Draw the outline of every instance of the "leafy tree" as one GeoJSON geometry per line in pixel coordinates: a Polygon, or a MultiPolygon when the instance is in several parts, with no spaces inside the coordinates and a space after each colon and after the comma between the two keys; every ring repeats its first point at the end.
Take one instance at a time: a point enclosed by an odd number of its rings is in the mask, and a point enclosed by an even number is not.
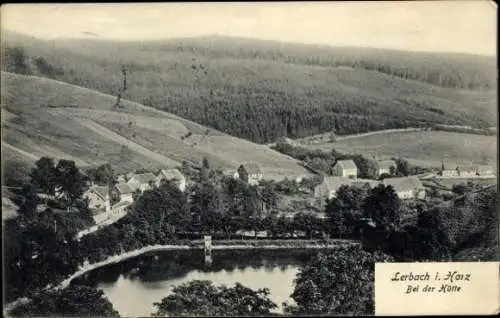
{"type": "Polygon", "coordinates": [[[21,193],[24,199],[19,208],[17,212],[24,217],[31,218],[35,216],[37,212],[37,207],[39,203],[38,191],[36,187],[30,184],[26,184],[21,188],[21,193]]]}
{"type": "Polygon", "coordinates": [[[32,71],[28,63],[28,57],[24,51],[23,47],[19,47],[7,47],[4,52],[5,58],[2,67],[6,69],[6,71],[19,74],[28,75],[32,74],[32,71]]]}
{"type": "Polygon", "coordinates": [[[43,193],[52,196],[55,194],[55,191],[58,180],[57,179],[55,165],[53,159],[48,157],[43,157],[35,162],[35,167],[31,169],[30,175],[31,183],[37,186],[38,189],[43,193]]]}
{"type": "Polygon", "coordinates": [[[194,280],[173,288],[173,293],[163,299],[158,303],[153,304],[158,308],[154,316],[162,316],[166,315],[173,316],[258,316],[269,315],[273,309],[278,307],[268,297],[269,293],[268,289],[260,289],[255,291],[238,283],[233,287],[219,286],[215,286],[209,281],[194,280]]]}
{"type": "Polygon", "coordinates": [[[58,189],[57,189],[60,193],[60,195],[64,197],[66,201],[66,205],[68,209],[72,206],[76,199],[81,198],[84,192],[85,186],[85,177],[76,166],[74,161],[70,160],[60,159],[56,167],[56,174],[58,189]]]}
{"type": "Polygon", "coordinates": [[[330,254],[319,254],[306,265],[300,269],[295,280],[295,287],[291,297],[297,305],[286,306],[285,311],[300,315],[372,315],[374,311],[373,295],[374,283],[374,268],[375,262],[386,262],[392,260],[390,256],[378,253],[372,254],[364,251],[358,247],[347,247],[330,254]]]}
{"type": "Polygon", "coordinates": [[[207,180],[195,185],[193,189],[194,194],[191,197],[191,213],[198,216],[204,230],[212,232],[216,231],[220,224],[220,220],[223,214],[222,207],[222,198],[219,189],[213,184],[207,180]]]}
{"type": "Polygon", "coordinates": [[[335,197],[327,201],[325,212],[329,218],[330,224],[330,229],[332,233],[342,236],[347,234],[351,235],[355,233],[355,227],[358,223],[363,215],[362,203],[367,197],[371,187],[368,185],[361,187],[353,187],[345,185],[341,186],[336,193],[335,197]]]}
{"type": "Polygon", "coordinates": [[[171,235],[185,227],[188,214],[187,200],[183,192],[178,189],[173,182],[167,182],[160,185],[160,187],[144,191],[140,197],[135,201],[126,217],[125,221],[129,222],[133,225],[137,225],[142,232],[140,240],[143,245],[151,244],[152,238],[151,231],[157,229],[169,232],[171,235]]]}
{"type": "Polygon", "coordinates": [[[65,289],[57,290],[53,289],[44,291],[38,290],[30,293],[30,302],[14,307],[10,313],[13,316],[33,317],[36,316],[105,316],[119,317],[118,311],[114,310],[112,303],[104,296],[104,292],[93,287],[77,285],[71,285],[65,289]]]}
{"type": "Polygon", "coordinates": [[[278,200],[278,195],[276,192],[275,188],[276,186],[274,181],[262,180],[259,185],[258,188],[259,193],[265,209],[268,213],[271,212],[277,208],[278,200]]]}
{"type": "Polygon", "coordinates": [[[387,232],[398,228],[400,221],[400,212],[401,202],[392,186],[386,186],[381,184],[371,190],[369,194],[363,202],[362,208],[364,216],[374,221],[377,226],[386,229],[387,232]]]}
{"type": "Polygon", "coordinates": [[[396,163],[397,167],[396,168],[397,174],[402,176],[406,176],[410,175],[410,169],[411,169],[410,165],[408,161],[403,159],[404,158],[393,158],[393,159],[396,163]]]}
{"type": "Polygon", "coordinates": [[[33,62],[36,67],[41,74],[43,76],[54,79],[58,76],[60,76],[64,74],[63,70],[60,68],[55,68],[46,61],[45,58],[41,57],[37,57],[33,59],[33,62]]]}
{"type": "Polygon", "coordinates": [[[358,172],[358,177],[365,179],[377,179],[378,175],[378,167],[376,161],[368,158],[366,158],[361,155],[357,155],[352,158],[358,169],[359,173],[358,172]]]}
{"type": "Polygon", "coordinates": [[[115,174],[113,169],[109,163],[106,163],[94,169],[90,169],[88,172],[89,178],[96,183],[100,185],[105,185],[111,187],[115,184],[117,183],[115,174]]]}

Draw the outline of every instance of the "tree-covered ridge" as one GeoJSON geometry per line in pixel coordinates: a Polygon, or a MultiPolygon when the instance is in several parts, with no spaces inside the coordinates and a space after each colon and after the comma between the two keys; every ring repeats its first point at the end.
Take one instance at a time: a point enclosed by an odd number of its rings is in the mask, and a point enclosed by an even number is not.
{"type": "MultiPolygon", "coordinates": [[[[339,49],[333,53],[322,53],[322,48],[311,47],[297,55],[275,54],[273,45],[256,48],[243,43],[229,45],[229,41],[210,41],[195,39],[182,42],[120,43],[70,41],[59,43],[56,48],[43,41],[20,41],[18,46],[24,48],[25,63],[18,67],[4,66],[3,70],[48,77],[114,95],[118,94],[122,80],[121,76],[123,65],[127,70],[127,88],[122,97],[164,110],[233,135],[258,142],[269,142],[283,136],[298,138],[334,130],[341,135],[385,129],[428,126],[432,124],[465,125],[484,128],[494,125],[494,96],[488,92],[463,93],[456,90],[430,85],[414,78],[438,78],[444,85],[463,88],[494,87],[489,84],[468,84],[481,82],[482,74],[491,71],[489,59],[456,56],[448,67],[448,59],[416,54],[408,56],[400,52],[358,51],[365,53],[353,54],[347,49],[339,49]],[[316,58],[315,54],[323,54],[324,58],[316,58]]],[[[5,52],[19,53],[14,44],[8,44],[13,47],[5,52]]],[[[6,60],[22,61],[22,56],[15,56],[6,60]]]]}

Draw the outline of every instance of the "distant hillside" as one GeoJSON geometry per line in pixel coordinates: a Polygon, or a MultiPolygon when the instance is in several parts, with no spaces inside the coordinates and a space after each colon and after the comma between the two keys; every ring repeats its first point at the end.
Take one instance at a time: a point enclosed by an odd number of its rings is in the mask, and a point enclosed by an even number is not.
{"type": "Polygon", "coordinates": [[[8,162],[26,165],[41,156],[73,159],[80,166],[101,164],[109,161],[118,172],[128,172],[140,169],[155,170],[159,168],[178,167],[185,161],[199,165],[205,156],[213,166],[225,169],[235,169],[240,163],[251,162],[258,163],[262,168],[266,178],[276,179],[308,173],[295,160],[263,146],[230,136],[167,113],[122,99],[120,108],[114,108],[115,97],[72,85],[44,78],[2,72],[2,150],[7,149],[8,162]]]}
{"type": "Polygon", "coordinates": [[[310,145],[304,145],[304,147],[313,150],[317,149],[329,152],[333,149],[345,153],[362,154],[368,157],[375,157],[380,160],[395,157],[403,157],[408,159],[413,163],[420,166],[440,167],[443,161],[452,164],[488,164],[495,167],[498,159],[497,150],[497,137],[472,134],[438,131],[409,131],[407,132],[389,132],[345,139],[332,142],[310,145]]]}
{"type": "Polygon", "coordinates": [[[353,48],[338,48],[223,37],[211,37],[149,42],[118,42],[91,40],[67,40],[43,41],[9,33],[6,37],[8,57],[14,47],[22,47],[26,68],[16,66],[19,59],[7,58],[3,69],[52,78],[116,96],[122,82],[121,65],[127,69],[127,90],[123,93],[124,98],[161,109],[229,134],[262,143],[273,141],[279,137],[298,138],[334,130],[341,135],[384,129],[423,126],[434,123],[480,127],[496,125],[496,95],[488,89],[496,86],[495,58],[453,54],[410,53],[386,50],[353,48]]]}

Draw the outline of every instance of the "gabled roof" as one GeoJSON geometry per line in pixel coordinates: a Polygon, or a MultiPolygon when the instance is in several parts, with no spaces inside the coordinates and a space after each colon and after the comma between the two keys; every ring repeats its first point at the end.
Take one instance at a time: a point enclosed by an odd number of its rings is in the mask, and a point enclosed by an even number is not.
{"type": "Polygon", "coordinates": [[[322,184],[326,185],[329,191],[336,191],[343,185],[361,187],[365,185],[367,183],[372,187],[377,185],[378,183],[377,181],[366,179],[354,179],[342,177],[325,177],[322,183],[322,184]]]}
{"type": "Polygon", "coordinates": [[[387,186],[390,185],[397,191],[401,191],[412,190],[416,188],[423,188],[423,184],[421,182],[418,178],[413,176],[408,176],[410,177],[391,178],[387,178],[383,180],[383,184],[387,186]]]}
{"type": "Polygon", "coordinates": [[[94,185],[87,190],[87,192],[93,192],[98,196],[104,200],[106,200],[106,196],[108,195],[108,187],[104,186],[100,186],[94,185]]]}
{"type": "Polygon", "coordinates": [[[111,208],[114,209],[115,209],[128,206],[132,204],[130,202],[126,202],[126,201],[124,202],[120,202],[116,204],[111,208]]]}
{"type": "Polygon", "coordinates": [[[396,168],[397,166],[396,162],[392,160],[383,160],[381,161],[377,161],[377,163],[379,167],[379,169],[390,169],[392,167],[396,168]]]}
{"type": "Polygon", "coordinates": [[[156,180],[156,176],[152,173],[145,173],[141,174],[136,174],[132,176],[128,182],[138,182],[141,184],[146,184],[152,181],[154,181],[156,180]]]}
{"type": "Polygon", "coordinates": [[[134,190],[131,186],[126,183],[119,183],[115,185],[116,189],[118,190],[120,194],[129,194],[134,192],[134,190]]]}
{"type": "Polygon", "coordinates": [[[259,166],[255,163],[246,163],[242,165],[247,173],[251,175],[254,174],[262,174],[262,171],[259,166]]]}
{"type": "Polygon", "coordinates": [[[157,178],[165,179],[169,180],[173,180],[175,179],[180,181],[185,179],[184,175],[177,169],[162,169],[159,174],[157,178]]]}
{"type": "Polygon", "coordinates": [[[336,164],[334,165],[338,165],[344,169],[357,169],[357,167],[354,162],[353,160],[338,160],[336,164]]]}

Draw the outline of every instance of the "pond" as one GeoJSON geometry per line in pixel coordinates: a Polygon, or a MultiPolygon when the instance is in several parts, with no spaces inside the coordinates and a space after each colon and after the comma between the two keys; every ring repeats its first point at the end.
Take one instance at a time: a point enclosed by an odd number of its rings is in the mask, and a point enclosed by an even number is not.
{"type": "Polygon", "coordinates": [[[282,310],[282,302],[294,303],[290,296],[294,287],[293,283],[300,266],[306,263],[313,255],[317,254],[320,250],[217,250],[212,252],[211,264],[206,264],[203,250],[184,250],[152,253],[101,268],[88,273],[84,276],[74,280],[73,283],[92,285],[102,290],[111,302],[120,315],[128,317],[149,316],[156,311],[153,302],[159,302],[169,294],[174,286],[193,280],[210,280],[216,285],[226,285],[231,286],[238,282],[252,289],[266,288],[270,289],[270,298],[279,306],[278,313],[282,310]]]}

